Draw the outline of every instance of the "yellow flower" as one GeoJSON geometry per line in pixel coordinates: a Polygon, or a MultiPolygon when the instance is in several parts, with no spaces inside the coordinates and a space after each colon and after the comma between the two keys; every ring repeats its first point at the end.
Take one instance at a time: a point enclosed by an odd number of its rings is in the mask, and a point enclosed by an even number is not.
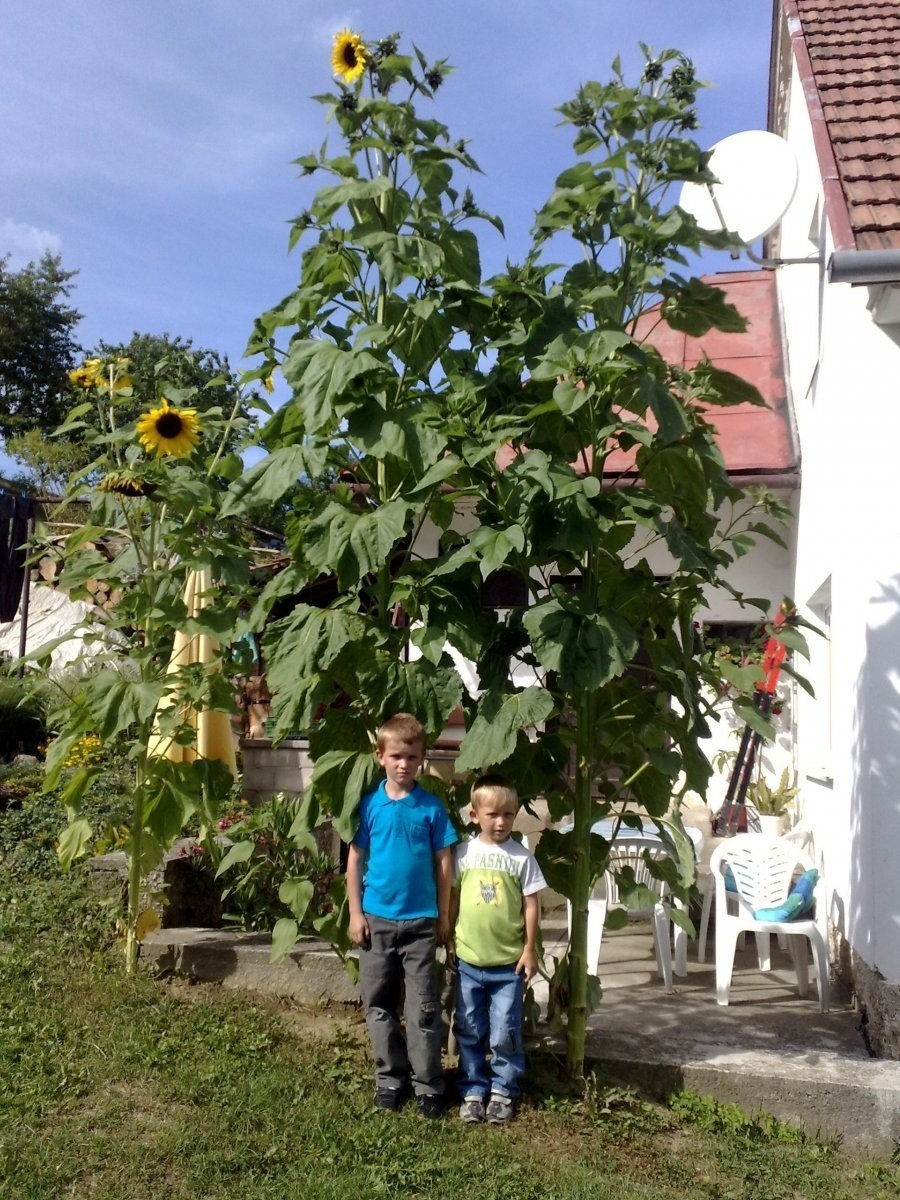
{"type": "Polygon", "coordinates": [[[263,379],[264,387],[267,393],[272,393],[274,390],[274,373],[271,373],[263,379]]]}
{"type": "Polygon", "coordinates": [[[69,372],[69,377],[73,384],[86,390],[96,387],[103,379],[103,365],[101,359],[88,359],[81,366],[69,372]]]}
{"type": "Polygon", "coordinates": [[[140,444],[149,452],[155,452],[157,456],[168,455],[180,457],[190,453],[199,442],[201,426],[195,409],[178,409],[171,406],[166,398],[161,398],[160,406],[144,414],[137,420],[136,427],[140,444]]]}
{"type": "Polygon", "coordinates": [[[362,42],[361,36],[346,28],[334,35],[332,54],[332,67],[335,74],[345,83],[352,83],[359,79],[363,73],[369,56],[362,42]]]}

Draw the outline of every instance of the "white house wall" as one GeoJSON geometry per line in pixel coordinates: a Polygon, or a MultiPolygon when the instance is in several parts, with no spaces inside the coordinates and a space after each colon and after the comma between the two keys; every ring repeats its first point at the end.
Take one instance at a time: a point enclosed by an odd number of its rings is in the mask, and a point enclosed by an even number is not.
{"type": "Polygon", "coordinates": [[[864,962],[893,984],[900,982],[900,876],[895,859],[900,840],[900,414],[900,327],[876,325],[868,310],[869,288],[826,283],[824,271],[831,249],[803,89],[795,74],[791,83],[784,132],[798,156],[801,180],[796,199],[781,225],[780,255],[801,256],[816,247],[809,234],[819,232],[823,266],[780,267],[779,282],[791,392],[801,440],[802,488],[799,505],[794,595],[804,615],[821,623],[831,637],[811,640],[816,700],[799,695],[796,719],[797,755],[801,773],[803,817],[814,829],[816,850],[833,894],[832,914],[837,927],[864,962]]]}

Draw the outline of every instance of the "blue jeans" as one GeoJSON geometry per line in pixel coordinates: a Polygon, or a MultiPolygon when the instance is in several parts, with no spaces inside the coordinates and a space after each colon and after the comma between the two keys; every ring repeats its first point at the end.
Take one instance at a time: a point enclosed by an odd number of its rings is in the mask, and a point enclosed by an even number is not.
{"type": "Polygon", "coordinates": [[[458,960],[454,1031],[459,1053],[458,1093],[464,1098],[478,1096],[485,1099],[492,1091],[512,1098],[518,1095],[520,1078],[524,1072],[525,1060],[522,1033],[524,974],[515,974],[515,965],[480,967],[458,960]]]}

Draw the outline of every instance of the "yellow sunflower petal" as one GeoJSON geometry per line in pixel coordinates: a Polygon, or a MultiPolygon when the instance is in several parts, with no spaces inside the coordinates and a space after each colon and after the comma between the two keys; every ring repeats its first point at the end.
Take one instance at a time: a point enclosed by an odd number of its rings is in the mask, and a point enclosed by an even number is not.
{"type": "Polygon", "coordinates": [[[140,444],[149,452],[159,457],[166,455],[181,457],[190,453],[199,442],[201,426],[195,409],[179,409],[172,406],[164,397],[159,406],[142,415],[135,424],[140,444]]]}
{"type": "Polygon", "coordinates": [[[359,79],[364,72],[369,56],[360,35],[346,28],[334,35],[331,61],[334,74],[345,83],[352,83],[359,79]]]}

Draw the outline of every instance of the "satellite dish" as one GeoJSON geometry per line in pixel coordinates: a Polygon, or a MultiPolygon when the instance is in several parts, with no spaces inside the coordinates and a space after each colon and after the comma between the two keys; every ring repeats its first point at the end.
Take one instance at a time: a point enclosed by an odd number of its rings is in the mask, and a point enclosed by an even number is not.
{"type": "Polygon", "coordinates": [[[744,245],[749,245],[769,232],[778,224],[794,197],[798,180],[798,165],[793,152],[784,139],[766,131],[751,130],[734,134],[716,143],[711,149],[709,168],[720,182],[708,185],[688,182],[683,185],[678,205],[693,216],[704,229],[726,229],[736,234],[744,245]]]}

